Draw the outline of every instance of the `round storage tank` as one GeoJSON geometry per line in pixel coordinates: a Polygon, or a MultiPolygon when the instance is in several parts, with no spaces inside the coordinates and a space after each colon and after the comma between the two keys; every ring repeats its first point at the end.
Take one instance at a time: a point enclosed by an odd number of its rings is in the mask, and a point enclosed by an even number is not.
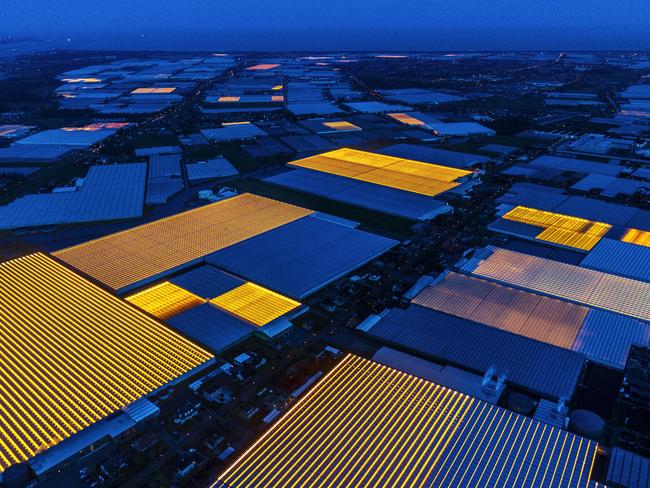
{"type": "Polygon", "coordinates": [[[508,395],[508,408],[513,411],[520,414],[527,415],[531,414],[534,408],[534,403],[533,399],[523,393],[513,392],[508,395]]]}
{"type": "Polygon", "coordinates": [[[598,440],[602,436],[605,423],[600,416],[588,410],[578,409],[571,412],[569,422],[569,430],[575,433],[594,440],[598,440]]]}

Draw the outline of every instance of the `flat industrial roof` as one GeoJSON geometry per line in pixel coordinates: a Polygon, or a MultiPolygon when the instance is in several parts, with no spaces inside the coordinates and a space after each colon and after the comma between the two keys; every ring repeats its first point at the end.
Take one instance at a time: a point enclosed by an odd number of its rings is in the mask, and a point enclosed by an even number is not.
{"type": "Polygon", "coordinates": [[[221,156],[205,161],[185,164],[189,181],[193,181],[205,179],[220,178],[237,175],[239,171],[225,158],[221,156]]]}
{"type": "Polygon", "coordinates": [[[637,229],[631,228],[621,237],[621,241],[628,243],[635,244],[641,246],[650,247],[650,232],[637,229]]]}
{"type": "Polygon", "coordinates": [[[301,306],[299,302],[288,298],[251,282],[247,282],[210,300],[210,303],[256,326],[263,326],[301,306]]]}
{"type": "Polygon", "coordinates": [[[128,163],[122,164],[91,166],[81,185],[71,191],[33,194],[23,196],[4,206],[0,206],[0,229],[8,229],[52,225],[61,225],[88,222],[134,218],[141,217],[145,198],[145,185],[147,174],[147,163],[128,163]]]}
{"type": "Polygon", "coordinates": [[[144,94],[170,94],[176,90],[176,87],[145,87],[143,88],[137,88],[130,93],[137,95],[144,94]]]}
{"type": "Polygon", "coordinates": [[[172,328],[181,332],[188,337],[215,352],[220,352],[247,338],[256,330],[255,326],[209,303],[205,303],[187,310],[170,318],[166,321],[172,328]]]}
{"type": "Polygon", "coordinates": [[[0,148],[0,164],[25,163],[43,163],[45,164],[55,162],[71,153],[76,149],[74,146],[64,145],[54,143],[50,144],[17,144],[15,143],[10,146],[0,148]]]}
{"type": "Polygon", "coordinates": [[[266,177],[265,181],[297,190],[322,196],[329,199],[412,220],[433,218],[438,212],[443,213],[449,209],[444,203],[428,196],[409,192],[322,172],[298,168],[266,177]]]}
{"type": "Polygon", "coordinates": [[[176,177],[151,177],[147,179],[145,205],[157,205],[166,203],[172,196],[183,190],[184,186],[182,178],[176,177]]]}
{"type": "Polygon", "coordinates": [[[624,368],[631,344],[650,345],[650,323],[620,314],[587,306],[500,284],[490,280],[451,272],[445,272],[413,299],[412,303],[540,341],[582,353],[594,361],[618,368],[624,368]]]}
{"type": "Polygon", "coordinates": [[[563,171],[580,173],[616,176],[620,174],[625,167],[614,164],[601,163],[593,161],[547,155],[543,155],[529,162],[529,166],[540,169],[545,168],[559,169],[563,171]]]}
{"type": "Polygon", "coordinates": [[[539,257],[499,248],[488,246],[460,265],[464,271],[490,279],[580,303],[650,321],[650,283],[640,281],[539,257]]]}
{"type": "Polygon", "coordinates": [[[258,137],[269,136],[266,132],[253,123],[247,122],[240,123],[235,123],[223,124],[222,127],[217,128],[203,129],[199,131],[206,139],[221,142],[225,142],[233,140],[240,140],[253,139],[258,137]]]}
{"type": "Polygon", "coordinates": [[[399,243],[395,240],[360,230],[348,225],[314,216],[310,216],[287,224],[216,252],[206,257],[207,262],[253,282],[262,285],[292,298],[301,299],[385,253],[399,243]]]}
{"type": "Polygon", "coordinates": [[[580,264],[584,267],[629,278],[646,282],[650,282],[650,247],[611,239],[603,239],[591,251],[580,264]]]}
{"type": "Polygon", "coordinates": [[[627,451],[618,447],[613,447],[608,469],[606,481],[611,486],[623,486],[627,488],[645,488],[650,485],[650,459],[642,455],[627,451]]]}
{"type": "Polygon", "coordinates": [[[209,254],[311,214],[309,210],[251,194],[237,196],[74,246],[55,252],[55,256],[113,289],[118,290],[190,263],[209,254]]]}
{"type": "Polygon", "coordinates": [[[180,155],[182,153],[182,149],[177,146],[159,146],[155,147],[137,148],[134,151],[136,157],[147,157],[159,155],[167,155],[176,154],[180,155]]]}
{"type": "Polygon", "coordinates": [[[462,137],[460,136],[483,135],[492,136],[497,135],[495,131],[476,122],[467,121],[465,122],[452,122],[448,123],[442,122],[438,124],[430,124],[429,126],[437,135],[444,136],[455,136],[462,137]]]}
{"type": "Polygon", "coordinates": [[[82,127],[69,127],[45,130],[19,140],[14,144],[21,145],[43,145],[41,144],[50,145],[54,144],[58,145],[71,146],[82,149],[89,147],[116,133],[116,129],[106,128],[91,125],[82,127]]]}
{"type": "MultiPolygon", "coordinates": [[[[530,237],[527,226],[532,226],[535,230],[534,239],[584,251],[590,251],[613,227],[609,224],[570,216],[523,206],[517,206],[507,212],[496,221],[498,222],[502,220],[525,224],[523,236],[530,237]]],[[[500,231],[502,228],[491,226],[492,230],[500,231]]],[[[510,229],[511,225],[505,228],[510,229]]]]}
{"type": "Polygon", "coordinates": [[[403,112],[412,111],[412,107],[403,105],[394,105],[376,101],[360,101],[358,102],[347,102],[346,105],[353,110],[360,112],[367,113],[399,112],[403,112]]]}
{"type": "Polygon", "coordinates": [[[351,149],[343,148],[318,155],[291,162],[291,166],[323,172],[380,185],[429,196],[435,196],[459,185],[458,179],[470,175],[470,171],[417,161],[351,149]]]}
{"type": "Polygon", "coordinates": [[[305,134],[303,135],[294,135],[281,137],[280,141],[285,145],[293,150],[298,154],[305,153],[311,154],[319,152],[332,150],[338,146],[330,141],[316,134],[305,134]]]}
{"type": "Polygon", "coordinates": [[[565,301],[504,286],[491,281],[447,271],[434,283],[413,299],[412,303],[492,326],[504,330],[566,348],[571,347],[589,310],[585,307],[565,301]]]}
{"type": "Polygon", "coordinates": [[[401,123],[410,126],[426,126],[428,122],[432,120],[436,122],[440,122],[439,121],[431,117],[421,113],[417,112],[398,112],[394,113],[389,113],[388,116],[401,123]]]}
{"type": "Polygon", "coordinates": [[[397,144],[385,148],[378,151],[379,153],[396,157],[409,159],[436,164],[460,168],[469,169],[476,164],[484,164],[490,161],[489,157],[475,154],[452,151],[423,145],[403,144],[397,144]]]}
{"type": "Polygon", "coordinates": [[[352,355],[347,355],[299,401],[222,473],[212,487],[219,488],[310,486],[524,486],[587,487],[597,447],[595,442],[389,367],[352,355]]]}
{"type": "Polygon", "coordinates": [[[205,299],[197,296],[181,287],[169,282],[163,282],[126,297],[125,300],[154,316],[162,320],[165,320],[184,311],[199,305],[205,303],[205,299]]]}
{"type": "Polygon", "coordinates": [[[181,158],[180,154],[153,154],[149,156],[148,178],[175,176],[182,176],[181,163],[181,158]]]}
{"type": "MultiPolygon", "coordinates": [[[[207,302],[253,325],[260,327],[269,323],[301,306],[300,303],[251,282],[247,282],[235,285],[231,288],[205,298],[197,295],[186,289],[170,281],[165,281],[125,297],[127,301],[161,320],[167,320],[186,311],[199,306],[207,302]]],[[[210,278],[207,274],[203,278],[210,278]]],[[[223,278],[221,284],[225,284],[223,278]]]]}
{"type": "Polygon", "coordinates": [[[264,70],[268,70],[276,68],[280,66],[280,64],[268,63],[261,63],[263,64],[258,64],[250,66],[245,69],[253,71],[264,70]]]}
{"type": "Polygon", "coordinates": [[[244,281],[234,276],[224,272],[213,266],[205,264],[170,278],[170,282],[196,295],[208,300],[223,294],[245,283],[244,281]]]}
{"type": "Polygon", "coordinates": [[[338,114],[344,112],[339,106],[327,100],[317,101],[295,101],[290,99],[287,104],[287,110],[296,116],[307,115],[329,115],[338,114]]]}
{"type": "Polygon", "coordinates": [[[418,88],[401,88],[403,89],[383,90],[381,92],[386,98],[403,103],[412,104],[437,104],[463,101],[465,98],[441,92],[418,88]]]}
{"type": "Polygon", "coordinates": [[[580,218],[590,220],[603,222],[614,226],[629,227],[650,231],[650,211],[629,206],[581,196],[571,196],[564,194],[563,189],[525,183],[516,183],[503,195],[497,199],[497,203],[515,206],[520,205],[580,218]]]}
{"type": "Polygon", "coordinates": [[[329,122],[323,122],[323,124],[326,128],[341,132],[348,131],[356,131],[361,130],[361,128],[349,122],[345,121],[331,121],[329,122]]]}
{"type": "Polygon", "coordinates": [[[362,128],[348,121],[339,119],[330,119],[318,118],[316,119],[309,119],[300,122],[300,125],[318,134],[331,134],[362,131],[362,128]]]}
{"type": "Polygon", "coordinates": [[[212,355],[131,306],[83,278],[44,254],[36,253],[0,263],[0,335],[3,345],[1,376],[4,393],[0,427],[0,471],[12,464],[24,461],[91,425],[116,410],[153,391],[211,359],[212,355]]]}
{"type": "Polygon", "coordinates": [[[571,398],[581,374],[585,359],[582,354],[535,340],[480,323],[417,305],[411,305],[406,310],[395,308],[380,315],[379,319],[368,328],[363,328],[368,334],[389,344],[393,344],[429,357],[459,366],[483,375],[490,370],[496,375],[505,375],[508,382],[548,398],[571,398]]]}

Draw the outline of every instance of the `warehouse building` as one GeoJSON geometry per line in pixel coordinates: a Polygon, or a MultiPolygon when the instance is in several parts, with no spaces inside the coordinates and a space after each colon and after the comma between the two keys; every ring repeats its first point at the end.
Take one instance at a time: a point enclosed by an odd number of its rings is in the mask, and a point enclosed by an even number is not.
{"type": "Polygon", "coordinates": [[[118,130],[129,125],[129,123],[109,122],[91,124],[81,127],[67,127],[42,131],[15,141],[10,147],[0,148],[0,164],[8,163],[21,164],[25,163],[50,164],[60,160],[74,151],[86,149],[116,134],[118,130]]]}
{"type": "Polygon", "coordinates": [[[224,471],[212,486],[216,488],[271,487],[324,484],[331,486],[348,486],[360,484],[371,486],[523,486],[588,487],[590,472],[597,448],[594,442],[400,371],[353,355],[347,355],[296,404],[224,471]]]}
{"type": "Polygon", "coordinates": [[[289,101],[287,104],[287,111],[296,116],[332,115],[340,114],[345,111],[330,101],[325,100],[323,101],[289,101]]]}
{"type": "Polygon", "coordinates": [[[419,88],[401,88],[403,89],[383,90],[380,93],[389,100],[407,104],[421,104],[434,105],[446,103],[450,103],[464,101],[465,98],[445,93],[419,88]]]}
{"type": "Polygon", "coordinates": [[[177,146],[158,146],[154,147],[136,148],[134,152],[136,157],[149,157],[153,156],[160,155],[182,154],[182,149],[177,146]]]}
{"type": "Polygon", "coordinates": [[[193,163],[187,163],[186,166],[188,180],[192,183],[214,179],[235,176],[239,173],[228,160],[221,156],[210,160],[193,163]]]}
{"type": "MultiPolygon", "coordinates": [[[[621,240],[617,240],[605,238],[600,241],[587,255],[579,264],[583,267],[640,281],[646,282],[650,282],[650,242],[643,245],[632,242],[626,242],[625,237],[621,240]]],[[[645,234],[650,240],[650,233],[645,234]]]]}
{"type": "Polygon", "coordinates": [[[276,106],[277,109],[283,109],[284,96],[276,94],[238,94],[236,95],[207,95],[204,103],[218,106],[220,108],[224,107],[240,109],[244,113],[247,108],[276,106]]]}
{"type": "Polygon", "coordinates": [[[356,224],[342,221],[299,207],[250,194],[243,194],[208,205],[110,235],[56,252],[55,256],[114,290],[126,292],[159,280],[181,270],[206,261],[249,281],[295,299],[300,299],[383,254],[396,245],[397,241],[356,229],[356,224]]]}
{"type": "Polygon", "coordinates": [[[310,154],[316,154],[325,151],[330,151],[336,149],[337,145],[318,135],[312,134],[306,134],[302,135],[296,135],[281,137],[280,140],[283,144],[292,150],[295,154],[304,156],[310,154]]]}
{"type": "Polygon", "coordinates": [[[647,299],[650,294],[650,283],[640,281],[590,269],[491,246],[478,251],[471,257],[460,262],[459,266],[461,270],[501,283],[568,300],[576,303],[625,315],[650,322],[650,303],[647,299]]]}
{"type": "Polygon", "coordinates": [[[114,165],[92,166],[81,183],[74,187],[66,187],[60,191],[23,196],[0,208],[0,229],[10,229],[56,225],[63,225],[138,218],[142,216],[145,194],[147,167],[146,162],[114,165]]]}
{"type": "Polygon", "coordinates": [[[25,163],[42,165],[54,163],[62,159],[76,150],[73,146],[69,146],[54,144],[45,145],[45,144],[32,145],[26,144],[12,144],[11,146],[0,148],[0,165],[25,164],[25,163]]]}
{"type": "Polygon", "coordinates": [[[401,144],[396,144],[380,150],[379,153],[391,156],[453,167],[463,169],[470,169],[484,166],[490,161],[489,157],[483,156],[476,154],[464,153],[425,146],[423,145],[401,144]]]}
{"type": "Polygon", "coordinates": [[[513,154],[518,152],[520,149],[517,147],[499,144],[488,144],[479,148],[481,152],[491,153],[503,157],[509,156],[513,154]]]}
{"type": "Polygon", "coordinates": [[[589,174],[595,174],[613,176],[617,176],[626,169],[621,165],[603,163],[580,159],[547,155],[543,155],[531,161],[527,165],[541,171],[549,169],[553,169],[571,172],[589,174]]]}
{"type": "Polygon", "coordinates": [[[634,141],[620,138],[610,138],[603,134],[597,134],[593,133],[583,135],[577,139],[566,142],[559,146],[556,150],[558,154],[564,154],[591,157],[589,156],[604,157],[618,150],[629,151],[633,151],[635,147],[634,141]]]}
{"type": "Polygon", "coordinates": [[[116,133],[117,129],[106,128],[101,124],[93,124],[83,127],[67,127],[59,129],[53,129],[42,131],[19,140],[14,143],[18,145],[49,145],[70,146],[76,149],[84,149],[100,142],[116,133]]]}
{"type": "Polygon", "coordinates": [[[13,464],[29,460],[76,434],[101,422],[105,417],[168,384],[185,377],[213,362],[212,355],[166,327],[68,269],[55,260],[40,252],[0,263],[0,289],[2,294],[0,328],[4,346],[2,376],[2,383],[7,389],[4,394],[4,421],[0,429],[0,471],[13,464]]]}
{"type": "Polygon", "coordinates": [[[310,119],[300,122],[300,125],[317,134],[336,134],[361,131],[362,128],[348,121],[339,119],[329,119],[319,118],[317,119],[310,119]]]}
{"type": "Polygon", "coordinates": [[[416,127],[432,131],[438,136],[443,137],[491,136],[496,134],[494,131],[476,122],[471,121],[451,122],[446,122],[438,119],[430,115],[419,112],[399,113],[389,113],[388,116],[397,121],[407,126],[416,127]]]}
{"type": "Polygon", "coordinates": [[[247,140],[268,136],[266,132],[254,124],[249,122],[239,122],[235,123],[224,123],[220,128],[204,129],[200,131],[201,135],[210,141],[217,142],[225,142],[247,140]]]}
{"type": "Polygon", "coordinates": [[[143,397],[123,407],[106,418],[95,423],[72,436],[65,439],[49,449],[39,453],[29,461],[29,465],[37,478],[45,479],[55,469],[75,459],[81,458],[94,450],[95,446],[104,446],[109,442],[117,441],[131,434],[142,423],[160,414],[159,408],[147,398],[143,397]]]}
{"type": "Polygon", "coordinates": [[[169,198],[180,192],[184,187],[180,159],[180,154],[156,154],[149,157],[148,171],[145,203],[149,205],[165,204],[169,198]]]}
{"type": "Polygon", "coordinates": [[[650,211],[633,207],[580,196],[572,196],[565,194],[562,189],[526,183],[516,183],[503,195],[497,199],[497,203],[501,205],[505,204],[512,207],[521,206],[528,207],[540,210],[612,225],[621,234],[629,228],[638,229],[644,231],[650,231],[650,211]]]}
{"type": "Polygon", "coordinates": [[[429,126],[433,130],[435,134],[441,137],[459,137],[482,136],[492,137],[496,135],[495,131],[479,123],[470,121],[463,121],[459,122],[442,122],[438,124],[429,126]]]}
{"type": "Polygon", "coordinates": [[[396,105],[375,101],[362,101],[358,102],[349,102],[344,105],[357,112],[366,113],[376,113],[399,112],[407,112],[412,111],[412,107],[404,105],[396,105]]]}
{"type": "Polygon", "coordinates": [[[297,169],[265,178],[268,182],[315,194],[346,203],[410,219],[431,219],[438,215],[451,211],[451,207],[433,197],[459,187],[468,180],[472,173],[465,170],[351,149],[344,148],[291,162],[289,166],[297,169]]]}
{"type": "Polygon", "coordinates": [[[631,344],[650,345],[650,323],[617,313],[546,296],[523,289],[514,288],[481,278],[445,271],[411,301],[414,304],[442,312],[581,353],[594,361],[620,369],[624,367],[631,344]]]}
{"type": "Polygon", "coordinates": [[[439,124],[441,121],[431,115],[420,112],[398,112],[394,113],[388,113],[387,115],[399,123],[412,127],[419,127],[429,129],[430,125],[439,124]]]}
{"type": "Polygon", "coordinates": [[[607,473],[607,484],[610,486],[623,486],[627,488],[642,488],[650,486],[650,459],[646,457],[616,447],[612,449],[612,454],[607,473]]]}
{"type": "Polygon", "coordinates": [[[582,354],[477,322],[448,314],[412,303],[407,309],[394,308],[368,318],[358,326],[359,330],[388,345],[473,372],[480,375],[486,375],[490,381],[497,380],[509,383],[539,396],[554,400],[572,397],[586,360],[582,354]]]}
{"type": "Polygon", "coordinates": [[[522,206],[511,207],[506,205],[501,207],[501,216],[494,222],[488,226],[489,230],[522,238],[556,245],[580,251],[589,251],[604,237],[612,231],[612,225],[605,223],[522,206]]]}
{"type": "Polygon", "coordinates": [[[217,353],[257,333],[270,338],[292,326],[289,321],[308,310],[298,302],[253,283],[245,281],[209,265],[201,265],[196,268],[127,296],[125,299],[148,313],[165,322],[177,331],[217,353]]]}
{"type": "Polygon", "coordinates": [[[240,148],[250,157],[256,160],[267,160],[271,159],[275,160],[279,158],[289,158],[294,153],[291,149],[277,140],[271,137],[268,138],[260,138],[254,141],[243,144],[240,148]]]}
{"type": "Polygon", "coordinates": [[[353,225],[323,216],[315,214],[305,218],[297,220],[234,245],[215,252],[206,257],[207,262],[251,281],[261,284],[285,295],[297,299],[302,299],[384,254],[398,243],[397,241],[356,229],[353,225]]]}
{"type": "Polygon", "coordinates": [[[587,192],[596,193],[604,197],[614,198],[620,195],[633,195],[638,192],[650,193],[650,182],[647,178],[642,181],[626,178],[621,178],[613,176],[598,174],[589,174],[575,184],[571,186],[572,190],[587,192]]]}
{"type": "Polygon", "coordinates": [[[284,172],[265,178],[266,182],[325,197],[329,199],[388,214],[413,220],[429,220],[439,215],[451,212],[452,208],[440,200],[425,196],[374,184],[351,180],[334,175],[305,170],[297,169],[284,172]]]}
{"type": "Polygon", "coordinates": [[[55,252],[55,256],[114,290],[126,290],[147,281],[153,281],[174,271],[199,263],[207,255],[277,227],[312,214],[309,210],[249,194],[244,194],[113,234],[55,252]],[[156,260],[151,260],[151,242],[156,242],[156,260]]]}

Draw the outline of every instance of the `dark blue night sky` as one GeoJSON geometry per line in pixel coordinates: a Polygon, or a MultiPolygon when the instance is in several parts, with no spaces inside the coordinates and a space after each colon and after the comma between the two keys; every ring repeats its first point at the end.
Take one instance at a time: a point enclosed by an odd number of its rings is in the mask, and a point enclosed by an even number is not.
{"type": "Polygon", "coordinates": [[[100,47],[166,48],[331,50],[341,49],[426,50],[559,49],[650,49],[650,33],[647,24],[650,17],[650,0],[318,0],[113,0],[109,1],[89,0],[6,0],[0,25],[0,34],[34,33],[41,36],[70,37],[72,43],[96,45],[100,47]]]}

